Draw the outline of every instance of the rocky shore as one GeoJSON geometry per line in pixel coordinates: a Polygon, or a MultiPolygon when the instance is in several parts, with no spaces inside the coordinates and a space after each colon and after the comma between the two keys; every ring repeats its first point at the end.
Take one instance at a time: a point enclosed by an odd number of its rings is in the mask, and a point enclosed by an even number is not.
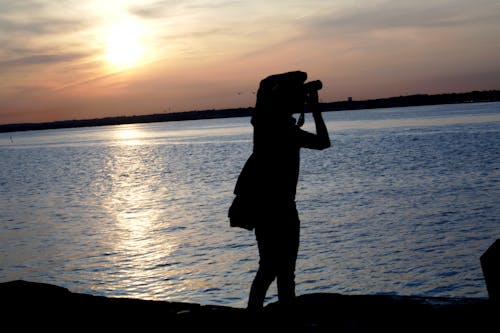
{"type": "Polygon", "coordinates": [[[278,303],[268,304],[262,313],[248,313],[245,309],[189,303],[144,300],[124,298],[115,298],[74,293],[65,288],[54,285],[17,280],[0,284],[1,314],[3,327],[10,327],[16,330],[35,329],[52,329],[69,331],[112,329],[139,329],[143,331],[197,331],[201,332],[224,331],[281,331],[290,329],[300,332],[450,332],[464,331],[480,332],[489,330],[497,325],[500,308],[498,304],[486,299],[458,298],[439,298],[380,295],[347,295],[323,293],[300,295],[293,306],[285,308],[278,303]]]}

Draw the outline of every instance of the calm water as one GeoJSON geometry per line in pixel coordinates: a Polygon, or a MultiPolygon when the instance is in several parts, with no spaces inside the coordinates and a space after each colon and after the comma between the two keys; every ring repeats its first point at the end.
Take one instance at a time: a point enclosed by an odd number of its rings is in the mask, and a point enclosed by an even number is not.
{"type": "MultiPolygon", "coordinates": [[[[0,282],[19,279],[57,284],[75,291],[98,295],[245,306],[249,287],[257,266],[258,256],[253,233],[230,228],[226,215],[235,181],[252,148],[252,129],[247,118],[238,118],[0,134],[0,282]]],[[[298,205],[302,223],[301,245],[297,267],[297,294],[320,292],[475,297],[487,297],[478,257],[500,236],[500,103],[486,103],[325,113],[331,134],[332,148],[323,152],[303,150],[301,175],[298,187],[298,205]]],[[[277,299],[274,283],[269,294],[269,301],[277,299]]]]}

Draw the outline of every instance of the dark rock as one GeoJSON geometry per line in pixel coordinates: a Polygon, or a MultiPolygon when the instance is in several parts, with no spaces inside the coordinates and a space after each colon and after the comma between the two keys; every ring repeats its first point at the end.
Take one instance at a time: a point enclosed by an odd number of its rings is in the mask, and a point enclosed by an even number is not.
{"type": "Polygon", "coordinates": [[[158,330],[163,331],[242,332],[255,331],[259,332],[291,330],[301,332],[366,332],[370,331],[399,332],[416,331],[435,332],[462,331],[466,329],[477,332],[484,331],[494,324],[499,310],[498,304],[485,299],[443,298],[434,298],[381,295],[346,295],[322,293],[302,295],[297,297],[295,302],[286,306],[276,303],[268,304],[261,313],[251,313],[246,310],[222,306],[203,305],[192,303],[153,301],[125,298],[112,298],[75,293],[61,287],[47,284],[22,281],[0,283],[0,294],[2,313],[2,325],[22,331],[28,329],[43,329],[71,331],[85,329],[99,330],[106,329],[139,329],[143,331],[158,330]]]}
{"type": "Polygon", "coordinates": [[[497,239],[487,250],[480,258],[481,265],[483,272],[489,296],[491,300],[496,302],[500,302],[500,239],[497,239]]]}
{"type": "Polygon", "coordinates": [[[193,303],[155,301],[124,298],[113,298],[74,293],[64,288],[48,284],[29,282],[19,280],[0,284],[0,291],[1,307],[3,311],[3,325],[10,322],[16,327],[21,328],[25,325],[49,328],[56,327],[67,327],[67,322],[72,324],[68,327],[75,328],[82,326],[86,328],[94,327],[123,328],[137,327],[142,328],[155,328],[159,327],[172,328],[178,327],[194,329],[201,326],[219,328],[230,324],[244,315],[245,310],[228,307],[204,306],[193,303]],[[223,316],[225,321],[221,320],[223,316]]]}

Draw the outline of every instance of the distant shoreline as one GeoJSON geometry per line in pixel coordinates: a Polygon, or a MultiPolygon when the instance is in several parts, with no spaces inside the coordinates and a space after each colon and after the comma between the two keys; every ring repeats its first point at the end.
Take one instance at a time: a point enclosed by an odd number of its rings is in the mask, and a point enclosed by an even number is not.
{"type": "MultiPolygon", "coordinates": [[[[248,107],[246,108],[238,108],[214,110],[202,110],[157,114],[133,116],[122,116],[93,119],[71,120],[37,123],[28,123],[0,125],[0,133],[24,131],[102,126],[141,123],[147,123],[192,120],[224,118],[239,117],[247,117],[252,115],[254,107],[248,107]]],[[[431,95],[423,94],[357,101],[351,99],[344,101],[321,103],[321,108],[324,112],[369,109],[431,105],[469,103],[494,102],[500,101],[500,90],[490,90],[488,91],[475,91],[463,93],[457,93],[439,94],[431,95]]]]}

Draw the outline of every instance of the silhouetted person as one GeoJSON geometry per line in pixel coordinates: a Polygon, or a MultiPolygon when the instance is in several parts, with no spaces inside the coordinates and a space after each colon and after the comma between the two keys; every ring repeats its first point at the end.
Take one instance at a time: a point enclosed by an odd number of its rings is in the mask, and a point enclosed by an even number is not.
{"type": "Polygon", "coordinates": [[[255,230],[260,259],[259,268],[251,287],[247,309],[258,310],[262,308],[267,290],[275,278],[277,279],[278,295],[280,303],[288,303],[295,298],[295,266],[299,245],[299,235],[300,223],[295,203],[296,187],[299,175],[300,147],[320,150],[330,147],[330,139],[318,105],[318,91],[322,86],[320,81],[305,82],[308,75],[304,72],[297,71],[269,76],[260,82],[255,111],[251,121],[254,128],[253,151],[242,170],[235,187],[236,197],[228,215],[233,217],[232,225],[255,230]],[[312,113],[316,127],[316,134],[305,131],[300,128],[303,122],[303,115],[305,104],[312,113]],[[298,122],[292,115],[296,113],[302,113],[298,122]]]}

